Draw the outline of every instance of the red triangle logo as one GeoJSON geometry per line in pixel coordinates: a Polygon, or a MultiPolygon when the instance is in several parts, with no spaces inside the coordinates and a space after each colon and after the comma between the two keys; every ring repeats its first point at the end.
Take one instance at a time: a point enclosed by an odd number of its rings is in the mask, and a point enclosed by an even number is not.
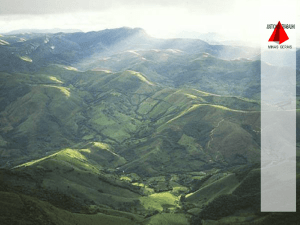
{"type": "Polygon", "coordinates": [[[288,40],[289,38],[286,33],[280,22],[281,21],[279,21],[272,34],[269,40],[269,42],[279,42],[279,44],[280,44],[288,40]]]}

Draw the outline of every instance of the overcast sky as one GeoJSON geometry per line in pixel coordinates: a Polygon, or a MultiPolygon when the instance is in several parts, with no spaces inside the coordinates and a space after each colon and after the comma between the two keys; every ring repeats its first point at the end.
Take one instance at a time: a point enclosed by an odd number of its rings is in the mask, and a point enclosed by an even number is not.
{"type": "Polygon", "coordinates": [[[245,39],[255,42],[259,42],[259,35],[255,31],[259,25],[260,19],[260,0],[254,0],[250,1],[244,0],[211,0],[207,1],[195,0],[131,0],[104,0],[100,1],[90,0],[1,0],[0,15],[0,33],[4,33],[12,30],[23,29],[45,29],[58,28],[67,29],[79,29],[83,31],[100,30],[108,28],[126,27],[140,27],[145,29],[148,34],[155,37],[167,38],[174,37],[180,32],[185,31],[204,33],[211,32],[216,32],[233,39],[245,39]]]}

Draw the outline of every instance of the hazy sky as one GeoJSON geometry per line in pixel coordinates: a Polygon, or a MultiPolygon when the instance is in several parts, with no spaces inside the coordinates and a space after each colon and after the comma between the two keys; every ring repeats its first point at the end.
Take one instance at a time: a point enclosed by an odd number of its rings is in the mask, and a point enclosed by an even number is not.
{"type": "Polygon", "coordinates": [[[144,28],[150,36],[166,38],[174,37],[179,33],[183,31],[192,31],[201,33],[216,32],[233,39],[244,39],[255,42],[259,42],[259,35],[255,30],[259,31],[258,27],[260,20],[260,0],[209,0],[205,1],[197,0],[133,0],[104,0],[100,1],[84,0],[1,0],[0,15],[0,32],[2,33],[18,29],[41,29],[62,28],[79,29],[83,31],[100,30],[108,28],[126,27],[139,27],[144,28]]]}

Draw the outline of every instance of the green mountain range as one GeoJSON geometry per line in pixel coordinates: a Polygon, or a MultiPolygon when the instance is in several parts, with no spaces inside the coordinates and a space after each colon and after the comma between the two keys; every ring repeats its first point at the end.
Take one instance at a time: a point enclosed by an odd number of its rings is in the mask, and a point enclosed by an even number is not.
{"type": "Polygon", "coordinates": [[[1,220],[3,224],[283,224],[296,224],[298,214],[287,218],[286,214],[260,213],[260,60],[251,60],[259,53],[256,49],[217,45],[210,45],[201,40],[183,39],[162,40],[150,37],[141,29],[121,28],[97,32],[42,34],[29,33],[0,36],[0,194],[1,220]]]}

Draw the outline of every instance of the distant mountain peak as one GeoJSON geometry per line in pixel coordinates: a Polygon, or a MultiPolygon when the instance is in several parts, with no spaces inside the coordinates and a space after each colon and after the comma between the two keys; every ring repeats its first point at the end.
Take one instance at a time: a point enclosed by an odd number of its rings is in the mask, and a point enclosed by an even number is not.
{"type": "Polygon", "coordinates": [[[55,28],[51,29],[26,29],[14,30],[4,34],[9,35],[18,34],[27,33],[71,33],[82,32],[81,30],[77,29],[64,29],[58,28],[55,28]]]}

